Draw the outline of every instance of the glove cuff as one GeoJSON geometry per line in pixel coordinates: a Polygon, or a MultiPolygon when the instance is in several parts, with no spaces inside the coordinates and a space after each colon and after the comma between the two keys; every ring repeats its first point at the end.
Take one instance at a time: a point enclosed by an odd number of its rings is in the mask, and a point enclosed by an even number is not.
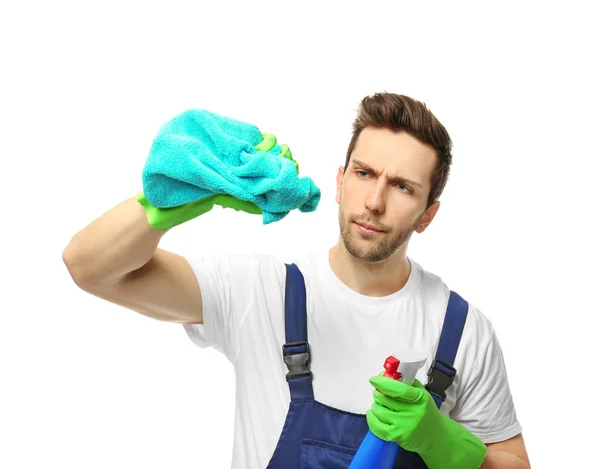
{"type": "Polygon", "coordinates": [[[214,196],[180,206],[169,208],[160,208],[152,206],[148,201],[142,191],[136,194],[136,200],[143,206],[146,212],[146,217],[149,225],[156,230],[167,231],[176,226],[199,216],[211,210],[214,205],[214,196]]]}
{"type": "Polygon", "coordinates": [[[443,423],[444,431],[440,432],[439,440],[428,453],[419,454],[429,469],[479,469],[484,462],[487,452],[487,447],[480,439],[458,423],[448,417],[443,416],[443,423]]]}

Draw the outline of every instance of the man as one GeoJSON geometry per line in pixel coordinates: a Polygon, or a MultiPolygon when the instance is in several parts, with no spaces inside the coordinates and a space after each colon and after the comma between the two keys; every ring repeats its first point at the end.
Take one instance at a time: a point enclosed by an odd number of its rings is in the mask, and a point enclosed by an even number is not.
{"type": "Polygon", "coordinates": [[[287,266],[273,256],[253,254],[187,259],[157,247],[165,232],[150,228],[143,207],[133,198],[116,206],[74,236],[62,256],[75,283],[90,293],[155,319],[183,324],[190,338],[201,347],[214,346],[229,358],[235,368],[237,391],[233,468],[347,468],[368,429],[381,439],[399,444],[395,468],[422,467],[454,469],[486,468],[525,469],[530,465],[509,388],[501,350],[492,325],[480,311],[449,290],[442,281],[406,255],[412,232],[422,233],[435,218],[451,164],[451,141],[444,127],[422,103],[405,96],[381,93],[362,99],[344,166],[337,173],[340,237],[331,249],[315,252],[287,266]],[[428,357],[413,386],[378,375],[387,356],[400,349],[421,351],[428,357]]]}

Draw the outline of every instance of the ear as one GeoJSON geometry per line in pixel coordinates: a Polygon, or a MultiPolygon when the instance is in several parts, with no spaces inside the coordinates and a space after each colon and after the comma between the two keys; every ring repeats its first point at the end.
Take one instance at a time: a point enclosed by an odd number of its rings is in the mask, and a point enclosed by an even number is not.
{"type": "Polygon", "coordinates": [[[336,202],[339,204],[341,200],[342,185],[343,181],[344,171],[344,166],[339,166],[338,171],[336,179],[336,202]]]}
{"type": "Polygon", "coordinates": [[[415,231],[418,233],[423,233],[428,226],[433,220],[438,211],[440,206],[440,202],[436,201],[432,206],[428,208],[422,216],[420,221],[415,231]]]}

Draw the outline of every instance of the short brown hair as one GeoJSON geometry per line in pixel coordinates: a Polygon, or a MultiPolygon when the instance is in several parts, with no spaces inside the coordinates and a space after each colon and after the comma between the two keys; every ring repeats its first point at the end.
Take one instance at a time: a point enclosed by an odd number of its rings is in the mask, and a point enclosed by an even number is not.
{"type": "Polygon", "coordinates": [[[438,157],[436,166],[432,174],[431,187],[427,203],[427,209],[441,196],[448,178],[452,161],[452,142],[446,129],[423,103],[407,96],[384,92],[363,98],[359,106],[357,115],[353,124],[353,134],[347,152],[344,170],[348,167],[350,158],[360,134],[365,127],[385,128],[399,132],[404,131],[435,150],[438,157]]]}

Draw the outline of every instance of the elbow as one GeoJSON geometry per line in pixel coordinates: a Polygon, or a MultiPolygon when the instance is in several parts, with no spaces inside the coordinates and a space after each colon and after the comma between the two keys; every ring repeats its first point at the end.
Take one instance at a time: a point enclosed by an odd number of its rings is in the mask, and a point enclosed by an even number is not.
{"type": "Polygon", "coordinates": [[[115,285],[124,276],[113,268],[97,253],[92,252],[90,248],[80,243],[75,237],[62,252],[62,260],[73,282],[80,288],[85,291],[96,295],[115,285]]]}
{"type": "Polygon", "coordinates": [[[90,270],[85,267],[90,264],[90,259],[85,260],[85,256],[80,249],[77,248],[77,243],[74,238],[64,249],[62,253],[62,260],[71,278],[77,286],[84,290],[88,290],[89,286],[93,284],[93,280],[90,274],[90,270]]]}
{"type": "Polygon", "coordinates": [[[81,287],[83,282],[82,283],[83,276],[81,271],[78,266],[79,264],[76,256],[70,244],[62,251],[62,259],[65,266],[71,278],[77,285],[81,287]]]}

